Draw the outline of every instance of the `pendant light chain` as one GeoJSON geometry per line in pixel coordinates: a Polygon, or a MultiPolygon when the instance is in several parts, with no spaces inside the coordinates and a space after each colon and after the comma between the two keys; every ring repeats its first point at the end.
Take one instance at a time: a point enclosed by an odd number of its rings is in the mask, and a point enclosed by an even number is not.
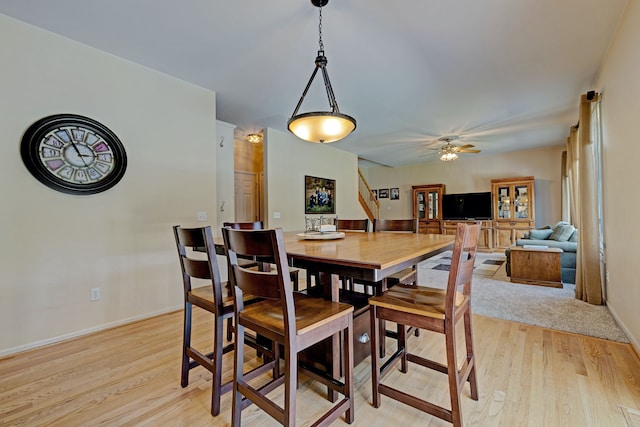
{"type": "Polygon", "coordinates": [[[327,4],[329,0],[311,0],[312,4],[320,9],[318,26],[319,38],[319,50],[315,60],[315,67],[307,84],[297,104],[291,117],[287,123],[288,130],[302,140],[318,143],[328,143],[341,140],[356,129],[356,119],[340,112],[329,78],[326,67],[327,60],[324,54],[324,45],[322,37],[322,6],[327,4]],[[297,114],[319,70],[322,75],[329,103],[330,111],[314,111],[297,114]]]}
{"type": "Polygon", "coordinates": [[[319,31],[319,50],[320,52],[324,52],[324,46],[322,38],[322,8],[320,5],[319,10],[319,23],[318,27],[319,31]]]}

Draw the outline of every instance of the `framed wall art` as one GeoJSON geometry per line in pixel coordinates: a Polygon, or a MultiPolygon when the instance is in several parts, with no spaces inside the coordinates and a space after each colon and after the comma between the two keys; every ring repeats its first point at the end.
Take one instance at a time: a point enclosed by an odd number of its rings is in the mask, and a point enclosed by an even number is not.
{"type": "Polygon", "coordinates": [[[310,176],[305,176],[305,214],[336,214],[336,184],[335,180],[310,176]]]}
{"type": "Polygon", "coordinates": [[[379,189],[378,192],[378,198],[380,199],[384,199],[389,198],[389,189],[379,189]]]}
{"type": "Polygon", "coordinates": [[[399,200],[399,188],[391,188],[390,191],[390,199],[393,200],[399,200]]]}

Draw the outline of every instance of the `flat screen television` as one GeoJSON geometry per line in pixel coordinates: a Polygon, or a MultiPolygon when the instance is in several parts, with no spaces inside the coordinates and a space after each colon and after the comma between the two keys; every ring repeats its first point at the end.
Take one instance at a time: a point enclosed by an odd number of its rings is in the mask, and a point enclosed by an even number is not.
{"type": "Polygon", "coordinates": [[[483,220],[492,218],[492,205],[491,192],[480,192],[479,193],[447,194],[443,195],[442,204],[443,202],[443,219],[448,220],[475,219],[479,219],[483,220]]]}

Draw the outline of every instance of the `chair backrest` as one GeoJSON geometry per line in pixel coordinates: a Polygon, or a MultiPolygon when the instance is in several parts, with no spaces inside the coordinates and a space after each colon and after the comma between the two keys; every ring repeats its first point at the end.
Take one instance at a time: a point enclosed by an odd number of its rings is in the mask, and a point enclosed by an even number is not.
{"type": "Polygon", "coordinates": [[[367,232],[369,229],[369,219],[337,219],[336,230],[351,231],[362,231],[367,232]]]}
{"type": "Polygon", "coordinates": [[[185,299],[192,286],[192,278],[208,280],[213,288],[213,293],[215,304],[218,309],[222,309],[222,284],[216,257],[212,231],[210,226],[194,228],[183,228],[176,224],[173,229],[178,253],[182,272],[185,299]]]}
{"type": "Polygon", "coordinates": [[[478,223],[472,224],[458,223],[457,228],[449,274],[446,295],[446,300],[445,317],[454,319],[453,315],[455,311],[455,299],[460,287],[462,287],[462,292],[465,296],[470,297],[474,266],[481,225],[478,223]]]}
{"type": "Polygon", "coordinates": [[[236,230],[229,228],[223,228],[222,231],[229,262],[229,276],[233,289],[234,299],[238,312],[243,309],[242,295],[246,293],[260,298],[280,300],[282,304],[286,330],[295,332],[295,313],[293,299],[293,293],[287,260],[282,229],[252,230],[236,230]],[[275,265],[275,269],[265,272],[244,268],[238,264],[238,257],[249,257],[259,259],[268,259],[275,265]]]}
{"type": "Polygon", "coordinates": [[[391,219],[387,220],[381,219],[374,219],[373,226],[373,231],[376,232],[386,231],[401,232],[408,232],[417,233],[418,225],[418,219],[391,219]]]}
{"type": "Polygon", "coordinates": [[[259,230],[264,229],[264,225],[262,221],[256,221],[252,222],[224,222],[222,227],[229,227],[233,229],[240,230],[259,230]]]}

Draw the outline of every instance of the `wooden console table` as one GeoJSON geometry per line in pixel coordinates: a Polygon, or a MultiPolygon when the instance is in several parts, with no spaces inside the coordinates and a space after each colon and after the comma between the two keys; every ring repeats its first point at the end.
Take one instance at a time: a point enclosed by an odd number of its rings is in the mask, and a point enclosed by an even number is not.
{"type": "Polygon", "coordinates": [[[511,282],[556,287],[560,288],[563,286],[561,278],[561,267],[560,256],[563,251],[558,248],[526,248],[518,246],[513,246],[510,251],[511,273],[511,282]]]}

